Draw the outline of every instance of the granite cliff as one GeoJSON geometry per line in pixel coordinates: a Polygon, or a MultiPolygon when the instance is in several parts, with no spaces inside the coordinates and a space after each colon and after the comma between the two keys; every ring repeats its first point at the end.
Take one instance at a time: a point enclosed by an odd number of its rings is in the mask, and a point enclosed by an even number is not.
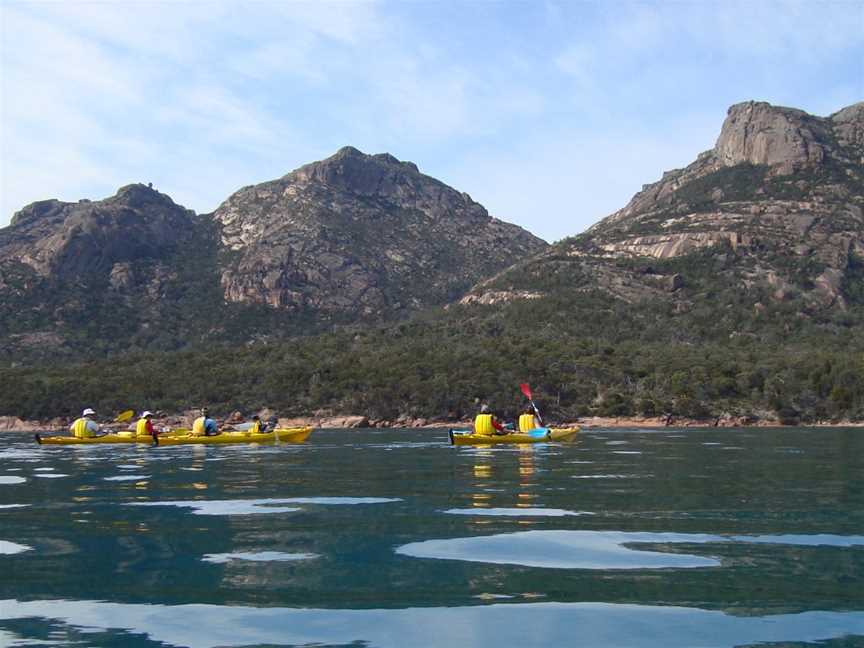
{"type": "MultiPolygon", "coordinates": [[[[628,303],[666,302],[679,314],[726,294],[719,307],[762,310],[772,303],[785,302],[801,318],[832,310],[845,310],[851,302],[862,303],[861,279],[864,262],[864,102],[853,105],[825,118],[760,102],[749,102],[731,106],[715,145],[685,168],[666,172],[659,181],[643,187],[624,208],[603,219],[583,234],[563,241],[521,265],[475,287],[462,301],[468,303],[542,298],[561,288],[586,292],[600,291],[628,303]]],[[[718,322],[724,318],[722,310],[717,313],[718,322]]]]}
{"type": "Polygon", "coordinates": [[[212,215],[221,228],[221,244],[233,253],[220,278],[227,301],[259,303],[292,310],[313,309],[323,316],[341,316],[347,312],[366,318],[380,319],[388,314],[444,304],[463,295],[478,279],[507,267],[513,260],[545,249],[545,242],[518,227],[493,218],[469,196],[419,172],[413,163],[399,161],[389,154],[367,155],[347,146],[328,159],[305,166],[277,180],[242,189],[225,201],[212,215]]]}

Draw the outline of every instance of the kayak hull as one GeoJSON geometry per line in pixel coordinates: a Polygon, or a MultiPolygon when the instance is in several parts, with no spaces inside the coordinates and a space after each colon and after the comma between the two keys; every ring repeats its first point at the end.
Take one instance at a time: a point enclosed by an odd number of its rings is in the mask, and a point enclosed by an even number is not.
{"type": "Polygon", "coordinates": [[[526,433],[510,433],[502,435],[480,435],[467,430],[449,430],[449,437],[452,445],[482,445],[505,444],[524,444],[550,442],[564,442],[572,440],[580,431],[579,426],[568,428],[539,428],[526,433]]]}
{"type": "MultiPolygon", "coordinates": [[[[157,446],[191,445],[213,445],[236,444],[265,443],[303,443],[309,436],[314,428],[308,427],[274,429],[274,431],[255,434],[247,432],[224,432],[220,434],[211,436],[194,436],[190,434],[177,434],[172,432],[159,434],[157,446]]],[[[98,437],[84,438],[79,438],[67,436],[53,436],[43,437],[38,434],[34,437],[38,444],[51,445],[91,445],[114,444],[144,444],[153,445],[153,438],[148,435],[138,436],[127,434],[110,434],[98,437]]]]}

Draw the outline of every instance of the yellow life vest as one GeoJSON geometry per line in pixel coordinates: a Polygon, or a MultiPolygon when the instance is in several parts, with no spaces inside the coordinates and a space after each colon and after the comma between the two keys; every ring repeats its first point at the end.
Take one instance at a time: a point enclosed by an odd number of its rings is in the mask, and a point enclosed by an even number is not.
{"type": "Polygon", "coordinates": [[[205,436],[205,418],[206,417],[202,416],[194,420],[191,434],[194,436],[205,436]]]}
{"type": "Polygon", "coordinates": [[[252,425],[248,431],[251,434],[259,434],[260,432],[260,421],[254,421],[252,425]]]}
{"type": "Polygon", "coordinates": [[[492,424],[492,414],[478,414],[475,419],[474,426],[475,433],[481,435],[494,435],[495,430],[492,424]]]}
{"type": "Polygon", "coordinates": [[[519,432],[528,432],[536,428],[535,419],[534,415],[526,413],[520,415],[519,420],[519,432]]]}
{"type": "Polygon", "coordinates": [[[91,436],[91,432],[87,428],[88,419],[81,417],[74,421],[72,428],[74,437],[81,438],[87,438],[91,436]]]}
{"type": "Polygon", "coordinates": [[[149,435],[147,428],[147,418],[142,418],[137,421],[136,427],[136,436],[145,436],[149,435]]]}

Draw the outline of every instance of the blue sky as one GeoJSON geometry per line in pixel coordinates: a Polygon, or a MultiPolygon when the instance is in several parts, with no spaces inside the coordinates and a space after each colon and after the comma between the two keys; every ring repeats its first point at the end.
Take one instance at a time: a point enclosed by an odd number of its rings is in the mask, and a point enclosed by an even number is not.
{"type": "Polygon", "coordinates": [[[359,2],[24,2],[0,1],[0,155],[0,227],[23,205],[39,199],[100,199],[131,182],[149,182],[182,205],[200,212],[210,211],[239,187],[270,180],[350,144],[367,153],[389,152],[475,198],[497,217],[519,224],[551,242],[578,233],[623,205],[645,184],[657,180],[664,170],[683,166],[714,144],[729,105],[755,98],[825,116],[864,98],[864,0],[824,2],[516,2],[465,1],[359,2]]]}

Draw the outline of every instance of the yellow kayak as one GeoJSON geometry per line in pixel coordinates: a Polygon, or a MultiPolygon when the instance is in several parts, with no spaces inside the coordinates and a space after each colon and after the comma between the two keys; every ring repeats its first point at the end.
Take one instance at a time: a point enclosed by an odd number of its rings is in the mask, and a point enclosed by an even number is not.
{"type": "Polygon", "coordinates": [[[449,430],[449,437],[451,445],[477,445],[500,444],[523,444],[547,442],[551,441],[560,442],[571,441],[580,430],[579,426],[568,428],[537,428],[525,433],[509,433],[501,435],[478,435],[469,430],[449,430]]]}
{"type": "Polygon", "coordinates": [[[68,436],[47,436],[35,435],[36,442],[40,444],[57,445],[86,445],[136,443],[164,446],[201,444],[206,445],[264,443],[284,442],[289,443],[303,443],[311,433],[314,428],[308,427],[278,428],[272,431],[254,434],[243,431],[228,431],[212,436],[193,436],[186,430],[175,430],[159,434],[157,443],[153,444],[153,437],[147,435],[137,436],[129,431],[88,438],[80,438],[68,436]]]}

